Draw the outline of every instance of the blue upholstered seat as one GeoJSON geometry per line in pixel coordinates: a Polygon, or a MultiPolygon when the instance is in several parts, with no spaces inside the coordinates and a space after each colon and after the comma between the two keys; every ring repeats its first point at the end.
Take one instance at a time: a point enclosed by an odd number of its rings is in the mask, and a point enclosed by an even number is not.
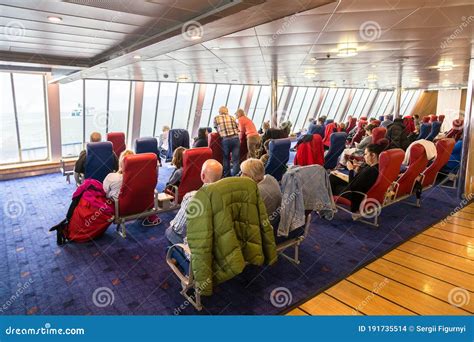
{"type": "Polygon", "coordinates": [[[330,147],[325,156],[325,160],[324,167],[327,169],[334,169],[337,165],[338,159],[345,147],[345,143],[347,136],[347,134],[343,132],[338,132],[332,134],[330,138],[330,147]]]}
{"type": "Polygon", "coordinates": [[[114,168],[116,164],[116,160],[113,151],[113,146],[111,142],[94,142],[87,144],[86,152],[85,175],[86,179],[90,178],[95,179],[102,182],[109,173],[114,172],[114,168]]]}
{"type": "Polygon", "coordinates": [[[265,173],[273,176],[279,181],[281,180],[284,173],[286,172],[287,164],[289,160],[289,153],[291,144],[291,140],[287,138],[283,139],[276,139],[271,141],[269,147],[269,159],[266,165],[265,169],[265,173]]]}

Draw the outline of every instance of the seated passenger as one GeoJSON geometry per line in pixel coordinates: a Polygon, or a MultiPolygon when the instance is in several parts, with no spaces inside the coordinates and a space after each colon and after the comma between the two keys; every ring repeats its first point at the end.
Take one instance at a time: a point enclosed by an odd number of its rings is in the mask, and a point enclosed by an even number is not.
{"type": "Polygon", "coordinates": [[[373,129],[377,126],[370,124],[365,127],[365,131],[366,135],[365,136],[360,143],[355,143],[355,147],[353,148],[349,148],[345,149],[341,155],[341,159],[339,163],[344,166],[346,166],[346,162],[352,157],[358,157],[358,156],[362,157],[367,146],[372,143],[372,133],[373,129]]]}
{"type": "MultiPolygon", "coordinates": [[[[159,137],[158,147],[160,158],[166,159],[167,154],[169,146],[169,141],[168,139],[169,135],[170,127],[166,125],[162,127],[162,132],[159,137]]],[[[161,161],[160,159],[160,163],[161,165],[161,161]]]]}
{"type": "Polygon", "coordinates": [[[337,175],[337,171],[332,173],[329,178],[333,195],[340,196],[351,200],[351,212],[358,212],[360,205],[364,198],[364,196],[375,183],[378,177],[379,171],[378,167],[379,155],[385,150],[388,145],[388,141],[386,139],[382,139],[378,144],[369,144],[365,150],[364,159],[365,161],[365,165],[359,166],[350,161],[348,161],[346,165],[349,170],[349,176],[347,180],[337,175]]]}
{"type": "Polygon", "coordinates": [[[198,132],[198,136],[195,140],[193,144],[193,148],[206,147],[208,147],[208,130],[205,126],[204,128],[199,128],[198,132]]]}
{"type": "Polygon", "coordinates": [[[263,162],[264,166],[266,165],[269,159],[269,145],[272,140],[271,139],[266,141],[265,142],[263,145],[264,153],[260,158],[261,161],[263,162]]]}
{"type": "MultiPolygon", "coordinates": [[[[170,226],[166,229],[165,234],[166,237],[171,244],[183,243],[184,239],[186,236],[186,210],[196,191],[192,191],[187,193],[184,197],[179,210],[174,219],[170,222],[170,226]]],[[[213,159],[205,161],[201,170],[201,179],[203,183],[203,186],[213,183],[221,179],[223,172],[223,167],[219,162],[213,159]]]]}
{"type": "MultiPolygon", "coordinates": [[[[119,167],[118,171],[113,173],[109,173],[104,180],[103,184],[103,188],[105,192],[107,198],[113,199],[114,201],[118,200],[123,181],[123,174],[124,162],[125,156],[136,154],[130,150],[125,150],[120,154],[119,163],[119,167]]],[[[142,225],[147,226],[155,226],[160,224],[161,220],[158,215],[154,214],[155,215],[151,215],[143,220],[142,225]]]]}
{"type": "MultiPolygon", "coordinates": [[[[86,160],[86,150],[82,150],[79,155],[78,159],[75,164],[74,171],[74,177],[77,185],[83,184],[82,183],[84,179],[86,160]]],[[[101,134],[98,132],[92,132],[90,136],[90,142],[100,142],[101,140],[101,134]]],[[[116,171],[118,167],[118,162],[117,157],[114,152],[115,165],[114,168],[116,171]]]]}
{"type": "Polygon", "coordinates": [[[387,128],[386,138],[390,141],[390,148],[400,148],[406,150],[410,142],[409,142],[407,134],[405,130],[405,126],[402,118],[396,118],[387,128]]]}
{"type": "Polygon", "coordinates": [[[265,153],[264,149],[264,145],[267,140],[273,139],[277,139],[288,138],[289,134],[290,134],[292,125],[290,121],[286,121],[286,122],[281,123],[280,128],[268,128],[262,136],[261,141],[260,153],[258,154],[261,156],[265,153]]]}
{"type": "Polygon", "coordinates": [[[387,128],[390,124],[394,123],[390,120],[390,116],[388,115],[384,115],[384,121],[381,122],[380,127],[384,127],[387,128]]]}
{"type": "Polygon", "coordinates": [[[132,155],[135,153],[130,150],[125,150],[120,154],[119,163],[119,167],[118,171],[113,173],[109,173],[106,177],[103,182],[103,187],[107,198],[111,198],[115,201],[118,200],[119,195],[123,180],[123,169],[124,157],[128,155],[132,155]]]}
{"type": "Polygon", "coordinates": [[[265,175],[265,168],[263,163],[261,160],[252,158],[245,161],[241,164],[241,176],[250,178],[257,183],[260,194],[264,203],[272,226],[275,227],[278,222],[276,222],[278,217],[278,208],[280,207],[282,199],[282,193],[278,182],[272,175],[265,175]]]}
{"type": "Polygon", "coordinates": [[[183,170],[183,155],[185,150],[186,152],[186,148],[182,147],[177,147],[174,152],[171,164],[175,167],[175,169],[171,175],[166,185],[166,188],[174,186],[179,186],[179,185],[181,181],[183,170]]]}

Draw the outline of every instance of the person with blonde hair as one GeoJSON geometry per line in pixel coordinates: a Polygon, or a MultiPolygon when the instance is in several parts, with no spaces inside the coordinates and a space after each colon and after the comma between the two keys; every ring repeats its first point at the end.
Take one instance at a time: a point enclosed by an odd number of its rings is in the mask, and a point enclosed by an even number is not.
{"type": "Polygon", "coordinates": [[[239,108],[236,113],[239,128],[240,132],[240,140],[246,139],[248,152],[247,158],[256,158],[258,152],[259,146],[261,139],[253,122],[250,118],[248,118],[243,109],[239,108]]]}
{"type": "Polygon", "coordinates": [[[219,113],[214,119],[214,127],[222,139],[223,159],[224,177],[235,176],[239,173],[240,167],[239,163],[240,157],[240,147],[239,130],[234,117],[229,115],[227,107],[221,106],[219,109],[219,113]],[[231,173],[230,160],[232,157],[232,171],[231,173]]]}
{"type": "Polygon", "coordinates": [[[115,202],[118,198],[123,181],[123,172],[124,160],[125,156],[135,154],[132,150],[125,149],[120,155],[119,160],[119,167],[118,171],[113,173],[109,173],[106,177],[103,182],[103,187],[107,197],[113,199],[115,202]]]}
{"type": "Polygon", "coordinates": [[[260,159],[249,158],[241,164],[241,176],[250,178],[257,183],[258,189],[266,208],[272,226],[275,227],[277,223],[279,215],[278,214],[278,208],[280,207],[282,199],[282,195],[279,183],[272,175],[265,175],[265,169],[264,164],[260,159]]]}

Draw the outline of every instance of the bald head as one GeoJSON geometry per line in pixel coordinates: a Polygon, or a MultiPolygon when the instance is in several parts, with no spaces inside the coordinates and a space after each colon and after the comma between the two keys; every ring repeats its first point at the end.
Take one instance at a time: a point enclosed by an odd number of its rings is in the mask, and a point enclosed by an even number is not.
{"type": "Polygon", "coordinates": [[[101,134],[98,132],[92,132],[90,136],[90,142],[100,142],[101,140],[101,134]]]}
{"type": "Polygon", "coordinates": [[[221,179],[223,171],[223,166],[217,161],[213,159],[208,159],[210,160],[205,161],[202,167],[201,172],[201,179],[205,185],[206,184],[213,183],[221,179]]]}

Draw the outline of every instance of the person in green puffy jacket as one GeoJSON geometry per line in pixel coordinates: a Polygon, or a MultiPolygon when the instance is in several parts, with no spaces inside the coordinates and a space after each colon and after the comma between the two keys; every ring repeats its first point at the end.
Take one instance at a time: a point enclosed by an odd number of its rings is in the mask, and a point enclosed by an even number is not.
{"type": "Polygon", "coordinates": [[[196,284],[202,295],[212,295],[213,284],[218,284],[230,279],[242,272],[246,264],[258,265],[272,264],[277,260],[277,255],[273,229],[269,221],[265,207],[255,182],[248,178],[231,177],[208,185],[200,189],[194,196],[187,209],[187,239],[191,252],[192,269],[196,284]]]}

